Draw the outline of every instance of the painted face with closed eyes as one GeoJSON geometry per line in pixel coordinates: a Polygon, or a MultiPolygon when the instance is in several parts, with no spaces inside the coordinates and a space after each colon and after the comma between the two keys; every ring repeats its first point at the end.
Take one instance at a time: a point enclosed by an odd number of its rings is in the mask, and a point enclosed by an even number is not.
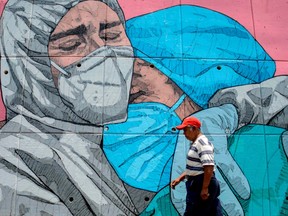
{"type": "MultiPolygon", "coordinates": [[[[81,59],[102,46],[131,46],[130,42],[125,32],[125,29],[116,12],[114,11],[104,3],[98,1],[88,0],[80,3],[68,11],[68,12],[60,21],[51,35],[48,48],[50,59],[62,67],[65,67],[81,59]]],[[[58,86],[58,80],[59,72],[56,68],[52,67],[52,72],[55,85],[58,86]]]]}
{"type": "MultiPolygon", "coordinates": [[[[62,67],[65,67],[81,59],[102,46],[132,46],[127,36],[123,25],[115,11],[102,2],[93,0],[89,0],[80,3],[68,11],[68,12],[60,21],[50,36],[49,47],[49,55],[52,61],[62,67]]],[[[171,107],[179,98],[183,93],[179,87],[174,84],[171,80],[155,67],[150,67],[151,65],[143,60],[136,58],[134,65],[134,70],[130,95],[130,103],[153,102],[161,103],[171,107]]],[[[181,106],[175,111],[182,119],[189,114],[200,108],[187,98],[181,106]]],[[[52,67],[52,72],[55,85],[58,86],[58,80],[59,72],[56,68],[52,67]]]]}

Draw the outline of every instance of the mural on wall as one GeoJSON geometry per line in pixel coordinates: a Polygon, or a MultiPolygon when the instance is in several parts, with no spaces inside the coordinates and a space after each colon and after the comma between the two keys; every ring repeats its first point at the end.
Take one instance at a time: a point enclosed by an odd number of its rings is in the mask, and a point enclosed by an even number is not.
{"type": "Polygon", "coordinates": [[[288,75],[275,76],[277,65],[270,55],[245,27],[231,17],[208,8],[190,4],[174,5],[137,16],[127,20],[117,0],[86,1],[72,0],[41,0],[37,1],[19,0],[10,0],[5,4],[1,21],[1,84],[2,96],[6,111],[5,123],[0,132],[0,215],[182,215],[185,209],[185,187],[182,183],[174,190],[170,190],[169,183],[184,170],[189,143],[185,140],[183,134],[173,128],[186,117],[193,114],[203,122],[202,130],[215,145],[216,175],[222,185],[220,198],[224,215],[287,215],[288,203],[288,131],[288,75]]]}

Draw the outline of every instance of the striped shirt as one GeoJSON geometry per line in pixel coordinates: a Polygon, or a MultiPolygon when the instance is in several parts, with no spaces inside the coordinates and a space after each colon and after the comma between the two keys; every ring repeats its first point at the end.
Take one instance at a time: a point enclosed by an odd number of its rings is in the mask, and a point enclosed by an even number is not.
{"type": "Polygon", "coordinates": [[[196,139],[194,143],[191,144],[187,156],[186,171],[186,175],[189,176],[195,176],[204,173],[204,171],[203,166],[208,165],[214,165],[214,170],[215,172],[214,153],[214,147],[213,145],[208,139],[205,135],[201,135],[196,139]]]}

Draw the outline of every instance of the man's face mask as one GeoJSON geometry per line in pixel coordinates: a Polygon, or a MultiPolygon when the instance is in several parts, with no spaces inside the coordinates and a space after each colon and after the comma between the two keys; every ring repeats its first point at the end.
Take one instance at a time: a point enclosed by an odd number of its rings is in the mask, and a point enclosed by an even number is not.
{"type": "Polygon", "coordinates": [[[73,112],[83,119],[93,124],[98,125],[121,122],[125,120],[127,116],[127,108],[131,81],[133,70],[133,49],[129,46],[109,47],[105,46],[96,50],[76,63],[74,63],[67,67],[62,68],[52,61],[51,64],[60,71],[58,82],[59,93],[66,105],[70,107],[73,112]]]}

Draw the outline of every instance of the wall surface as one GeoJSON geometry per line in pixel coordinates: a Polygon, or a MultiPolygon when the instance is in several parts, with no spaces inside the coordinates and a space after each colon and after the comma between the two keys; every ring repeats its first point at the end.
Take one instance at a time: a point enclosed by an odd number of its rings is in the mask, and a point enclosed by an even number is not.
{"type": "Polygon", "coordinates": [[[173,190],[169,186],[171,181],[179,176],[186,169],[186,157],[190,144],[182,132],[175,129],[185,117],[193,115],[202,121],[201,130],[214,145],[215,165],[215,174],[220,183],[221,193],[219,197],[224,215],[234,216],[245,215],[288,215],[288,39],[287,23],[288,19],[288,1],[284,0],[216,0],[102,0],[98,1],[60,0],[31,1],[27,0],[1,0],[0,4],[1,24],[1,39],[0,44],[1,62],[0,145],[0,215],[46,215],[144,215],[183,215],[185,208],[186,187],[183,181],[173,190]]]}

